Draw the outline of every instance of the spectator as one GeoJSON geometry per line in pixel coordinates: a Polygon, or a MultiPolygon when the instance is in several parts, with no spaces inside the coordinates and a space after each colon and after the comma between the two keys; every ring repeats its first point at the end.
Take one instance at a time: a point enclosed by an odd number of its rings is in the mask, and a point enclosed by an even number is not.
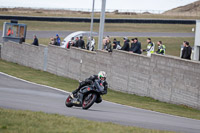
{"type": "Polygon", "coordinates": [[[52,37],[51,39],[50,37],[50,40],[49,44],[52,45],[57,45],[57,40],[56,42],[57,39],[52,37]]]}
{"type": "Polygon", "coordinates": [[[141,54],[141,44],[138,40],[138,38],[134,38],[133,41],[134,45],[132,50],[133,52],[134,53],[141,54]]]}
{"type": "Polygon", "coordinates": [[[36,35],[34,35],[34,39],[32,45],[39,46],[39,44],[38,39],[36,35]]]}
{"type": "Polygon", "coordinates": [[[147,52],[147,56],[151,56],[152,53],[154,53],[154,49],[155,45],[151,42],[151,38],[147,38],[147,44],[148,42],[147,47],[147,49],[143,50],[143,51],[147,52]]]}
{"type": "Polygon", "coordinates": [[[118,42],[116,38],[113,39],[113,45],[112,43],[113,49],[121,49],[120,42],[119,40],[118,42]]]}
{"type": "Polygon", "coordinates": [[[189,44],[189,42],[185,41],[183,42],[184,48],[183,49],[181,58],[191,60],[191,57],[192,49],[189,44]]]}
{"type": "Polygon", "coordinates": [[[165,45],[162,44],[162,41],[158,41],[157,43],[158,47],[158,51],[157,49],[156,53],[159,54],[165,55],[165,49],[166,49],[165,45]]]}
{"type": "Polygon", "coordinates": [[[49,44],[52,45],[53,45],[54,38],[52,37],[51,36],[49,44]]]}
{"type": "Polygon", "coordinates": [[[72,47],[74,42],[74,37],[71,38],[71,39],[67,44],[66,48],[70,49],[71,45],[72,47]]]}
{"type": "Polygon", "coordinates": [[[129,52],[132,52],[135,46],[134,39],[135,38],[131,39],[131,49],[130,47],[129,52]]]}
{"type": "Polygon", "coordinates": [[[106,47],[107,40],[106,36],[103,40],[103,50],[105,50],[107,46],[106,47]]]}
{"type": "Polygon", "coordinates": [[[103,39],[103,50],[106,50],[107,48],[107,42],[109,41],[106,41],[111,39],[109,38],[111,37],[107,36],[103,39]]]}
{"type": "Polygon", "coordinates": [[[59,46],[60,46],[60,41],[61,41],[59,36],[60,35],[56,34],[56,45],[59,46]]]}
{"type": "Polygon", "coordinates": [[[78,46],[79,37],[76,37],[74,44],[75,47],[79,47],[78,46]]]}
{"type": "Polygon", "coordinates": [[[91,39],[89,36],[88,38],[86,46],[86,49],[89,50],[90,43],[91,39]]]}
{"type": "Polygon", "coordinates": [[[112,48],[111,41],[107,39],[107,49],[105,49],[109,52],[112,52],[112,48]]]}
{"type": "Polygon", "coordinates": [[[85,49],[85,43],[82,36],[80,36],[80,39],[78,41],[78,48],[85,49]]]}
{"type": "Polygon", "coordinates": [[[129,39],[126,37],[122,38],[124,39],[124,44],[122,48],[121,49],[121,50],[128,51],[129,51],[129,39]]]}
{"type": "Polygon", "coordinates": [[[13,30],[12,32],[11,28],[10,26],[7,32],[7,36],[11,36],[13,34],[13,30]]]}
{"type": "Polygon", "coordinates": [[[92,36],[91,38],[89,37],[88,37],[87,50],[94,51],[95,45],[95,40],[92,36]]]}
{"type": "Polygon", "coordinates": [[[19,44],[23,44],[21,43],[25,42],[25,40],[24,36],[21,36],[19,42],[19,44]]]}

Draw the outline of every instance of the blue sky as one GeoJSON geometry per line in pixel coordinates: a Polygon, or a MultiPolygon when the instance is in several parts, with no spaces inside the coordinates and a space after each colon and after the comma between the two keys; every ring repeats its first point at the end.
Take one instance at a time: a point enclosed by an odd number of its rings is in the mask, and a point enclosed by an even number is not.
{"type": "MultiPolygon", "coordinates": [[[[160,10],[165,11],[176,7],[185,5],[193,2],[198,0],[107,0],[106,7],[106,9],[117,9],[136,10],[160,10]]],[[[25,7],[44,8],[76,8],[91,9],[93,0],[0,0],[0,7],[25,7]]],[[[101,7],[101,1],[103,0],[95,0],[95,7],[96,9],[100,9],[101,7]]]]}

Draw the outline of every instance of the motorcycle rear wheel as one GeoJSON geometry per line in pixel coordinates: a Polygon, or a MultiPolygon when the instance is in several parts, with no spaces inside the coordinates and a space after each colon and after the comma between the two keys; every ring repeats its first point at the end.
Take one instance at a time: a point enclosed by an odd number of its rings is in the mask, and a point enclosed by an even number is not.
{"type": "Polygon", "coordinates": [[[97,95],[94,93],[90,93],[86,95],[85,95],[83,99],[82,108],[83,109],[87,110],[88,109],[93,105],[97,98],[97,95]]]}

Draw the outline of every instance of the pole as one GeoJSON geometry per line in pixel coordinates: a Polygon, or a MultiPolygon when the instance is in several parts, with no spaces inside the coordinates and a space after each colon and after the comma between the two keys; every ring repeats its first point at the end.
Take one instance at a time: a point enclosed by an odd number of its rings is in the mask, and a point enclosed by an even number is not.
{"type": "Polygon", "coordinates": [[[91,43],[91,39],[93,30],[93,24],[94,14],[94,10],[95,0],[93,0],[92,11],[91,20],[90,33],[90,40],[89,40],[91,43]]]}
{"type": "Polygon", "coordinates": [[[101,14],[100,23],[99,30],[98,45],[98,49],[101,50],[102,48],[102,44],[104,29],[105,15],[106,1],[107,0],[102,0],[101,14]]]}
{"type": "Polygon", "coordinates": [[[194,57],[193,55],[194,58],[192,59],[199,61],[200,61],[200,36],[199,38],[200,32],[200,20],[196,20],[196,24],[195,37],[194,52],[194,57]]]}

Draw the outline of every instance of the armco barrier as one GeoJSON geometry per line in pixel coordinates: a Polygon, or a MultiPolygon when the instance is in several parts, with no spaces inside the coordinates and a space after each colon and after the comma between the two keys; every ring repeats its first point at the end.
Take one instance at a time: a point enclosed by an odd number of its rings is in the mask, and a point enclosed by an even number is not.
{"type": "Polygon", "coordinates": [[[187,105],[196,108],[200,109],[200,63],[192,61],[186,60],[181,59],[177,57],[167,56],[152,54],[151,58],[147,56],[124,52],[124,51],[115,50],[111,53],[106,52],[97,50],[96,52],[93,52],[76,48],[66,49],[54,46],[46,46],[40,45],[39,47],[27,44],[19,44],[12,42],[4,42],[2,49],[2,59],[38,69],[47,71],[54,74],[79,80],[83,80],[91,75],[98,73],[98,71],[103,70],[107,72],[108,76],[107,80],[111,89],[138,95],[151,97],[158,100],[171,103],[187,105]]]}

